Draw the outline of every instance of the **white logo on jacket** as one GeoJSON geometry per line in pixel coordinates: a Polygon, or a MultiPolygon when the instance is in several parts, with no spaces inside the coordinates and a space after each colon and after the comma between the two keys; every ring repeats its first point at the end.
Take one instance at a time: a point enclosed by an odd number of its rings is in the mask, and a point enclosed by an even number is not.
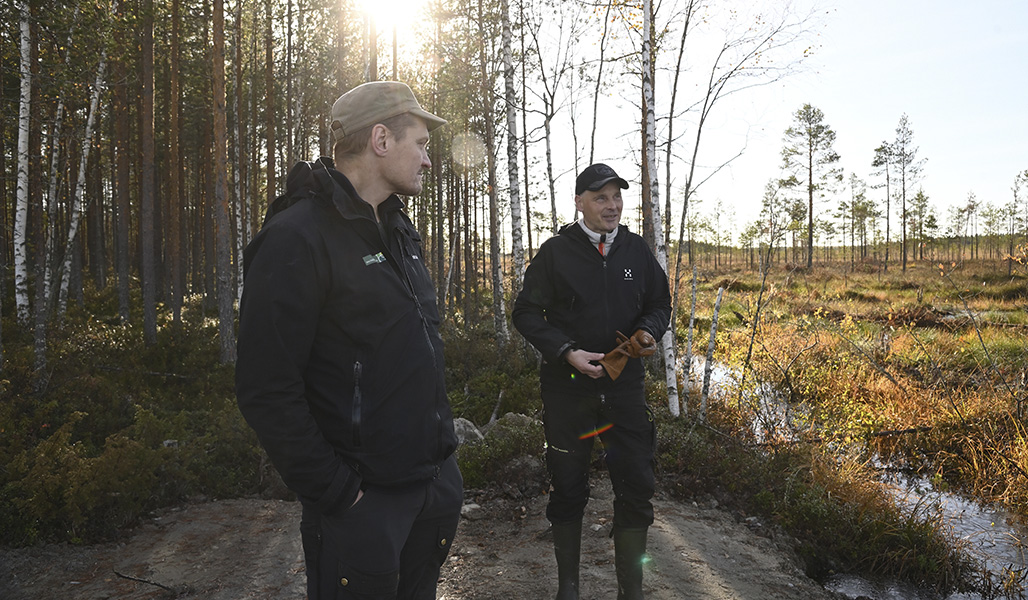
{"type": "Polygon", "coordinates": [[[627,281],[632,281],[633,277],[631,268],[625,268],[624,271],[624,280],[627,281]]]}

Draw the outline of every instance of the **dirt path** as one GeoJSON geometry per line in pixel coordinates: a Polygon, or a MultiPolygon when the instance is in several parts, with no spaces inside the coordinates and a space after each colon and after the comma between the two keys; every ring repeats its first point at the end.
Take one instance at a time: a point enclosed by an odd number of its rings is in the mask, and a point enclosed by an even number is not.
{"type": "MultiPolygon", "coordinates": [[[[302,600],[305,577],[298,532],[299,504],[269,500],[231,500],[190,505],[162,513],[134,531],[121,543],[82,547],[62,545],[16,550],[0,550],[0,598],[11,600],[58,598],[73,600],[115,599],[302,600]]],[[[644,584],[648,600],[818,600],[837,597],[806,577],[786,548],[750,529],[761,529],[757,523],[739,523],[725,512],[659,498],[655,502],[657,520],[650,534],[650,557],[644,584]]],[[[454,549],[443,571],[438,596],[440,600],[532,600],[552,598],[555,593],[555,567],[544,513],[545,496],[520,504],[505,499],[486,502],[462,521],[454,549]]],[[[582,557],[582,600],[613,600],[616,596],[612,544],[609,535],[611,511],[610,489],[599,483],[587,510],[582,557]]]]}

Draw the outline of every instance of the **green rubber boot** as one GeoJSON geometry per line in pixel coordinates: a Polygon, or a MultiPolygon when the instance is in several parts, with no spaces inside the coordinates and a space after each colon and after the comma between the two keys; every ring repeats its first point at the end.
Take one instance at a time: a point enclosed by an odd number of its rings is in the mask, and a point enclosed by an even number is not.
{"type": "Polygon", "coordinates": [[[643,600],[642,584],[643,570],[643,564],[646,557],[647,528],[636,529],[614,527],[613,536],[615,548],[615,564],[618,586],[617,600],[643,600]]]}
{"type": "Polygon", "coordinates": [[[558,570],[558,589],[556,600],[579,600],[579,570],[581,543],[582,522],[580,520],[563,523],[553,523],[551,527],[558,570]]]}

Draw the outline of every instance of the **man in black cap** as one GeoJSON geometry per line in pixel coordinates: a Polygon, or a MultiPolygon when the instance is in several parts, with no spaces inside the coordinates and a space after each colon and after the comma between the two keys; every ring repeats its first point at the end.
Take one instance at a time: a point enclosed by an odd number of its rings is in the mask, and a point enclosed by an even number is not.
{"type": "Polygon", "coordinates": [[[644,367],[640,358],[655,351],[655,341],[667,328],[670,316],[670,297],[667,277],[643,239],[620,224],[623,202],[621,192],[629,184],[610,167],[599,162],[584,169],[576,178],[575,205],[583,217],[543,243],[529,266],[513,312],[513,324],[543,356],[540,374],[547,452],[546,457],[552,488],[546,514],[551,523],[558,569],[558,600],[579,599],[579,563],[582,521],[589,494],[588,474],[594,438],[600,437],[615,496],[613,532],[619,600],[641,600],[647,529],[653,520],[655,425],[644,394],[644,367]]]}
{"type": "Polygon", "coordinates": [[[306,564],[308,599],[434,600],[438,576],[454,537],[462,504],[462,480],[453,455],[457,443],[444,382],[444,361],[435,291],[423,260],[419,235],[404,211],[399,195],[414,196],[422,191],[422,172],[432,167],[426,149],[430,131],[446,121],[422,109],[408,86],[397,82],[372,82],[343,93],[331,110],[335,162],[322,157],[313,167],[313,193],[271,216],[244,253],[245,288],[240,306],[236,390],[239,407],[288,487],[298,495],[304,507],[300,526],[306,564]]]}

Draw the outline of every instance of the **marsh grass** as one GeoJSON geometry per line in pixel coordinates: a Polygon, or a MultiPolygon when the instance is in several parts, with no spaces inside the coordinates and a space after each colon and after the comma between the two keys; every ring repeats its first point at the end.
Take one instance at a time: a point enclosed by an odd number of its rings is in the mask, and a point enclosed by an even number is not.
{"type": "Polygon", "coordinates": [[[703,424],[689,418],[662,420],[659,424],[659,461],[663,487],[687,501],[712,496],[741,519],[754,517],[764,524],[765,535],[791,539],[810,576],[820,580],[836,572],[859,573],[869,577],[898,578],[940,592],[971,588],[974,577],[974,564],[951,546],[928,507],[906,514],[891,503],[881,485],[855,457],[835,455],[819,444],[806,442],[756,443],[740,412],[724,404],[714,405],[703,424]]]}
{"type": "MultiPolygon", "coordinates": [[[[1008,277],[1005,262],[964,265],[912,264],[906,273],[894,268],[887,273],[854,273],[828,268],[806,272],[772,271],[759,327],[726,327],[719,335],[717,357],[732,367],[780,390],[789,406],[798,407],[797,436],[828,454],[880,457],[930,477],[951,489],[960,490],[987,503],[999,503],[1023,517],[1028,516],[1028,391],[1028,350],[1023,323],[1028,320],[1027,280],[1022,272],[1008,277]],[[757,351],[743,364],[750,336],[757,351]]],[[[756,295],[740,291],[728,297],[745,317],[754,314],[756,295]]],[[[861,499],[873,488],[856,486],[846,495],[848,506],[874,506],[861,499]]],[[[713,290],[703,287],[700,305],[712,305],[713,290]]],[[[903,563],[905,550],[882,555],[903,563]]],[[[1012,582],[1021,576],[1011,573],[1007,579],[1012,582]]],[[[852,469],[866,469],[859,460],[852,469]]],[[[947,573],[941,562],[933,567],[947,573]]]]}

